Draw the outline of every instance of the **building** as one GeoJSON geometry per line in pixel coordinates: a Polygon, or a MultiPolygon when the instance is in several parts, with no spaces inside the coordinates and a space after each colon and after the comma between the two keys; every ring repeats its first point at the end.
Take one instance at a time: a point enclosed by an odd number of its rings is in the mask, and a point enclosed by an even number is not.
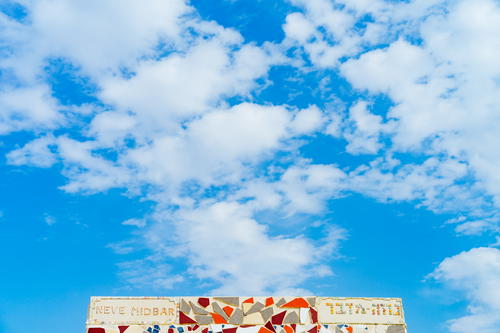
{"type": "Polygon", "coordinates": [[[402,300],[398,298],[349,298],[327,297],[275,297],[91,297],[87,320],[87,333],[294,333],[406,333],[402,300]]]}

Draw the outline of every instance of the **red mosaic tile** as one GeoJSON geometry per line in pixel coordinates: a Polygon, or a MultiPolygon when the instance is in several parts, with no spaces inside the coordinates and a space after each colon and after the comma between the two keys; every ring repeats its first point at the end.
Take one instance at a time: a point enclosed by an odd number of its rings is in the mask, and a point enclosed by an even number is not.
{"type": "Polygon", "coordinates": [[[126,331],[129,326],[118,326],[120,333],[124,333],[126,331]]]}
{"type": "Polygon", "coordinates": [[[306,332],[310,333],[318,333],[318,327],[316,326],[311,329],[306,332]]]}
{"type": "Polygon", "coordinates": [[[265,305],[266,307],[270,306],[274,304],[274,300],[273,297],[268,297],[267,299],[266,297],[265,305]]]}
{"type": "Polygon", "coordinates": [[[265,329],[266,328],[274,333],[276,333],[276,330],[274,328],[272,323],[268,321],[265,325],[265,329]]]}
{"type": "Polygon", "coordinates": [[[210,305],[210,299],[205,297],[201,297],[199,298],[198,299],[198,304],[204,307],[208,307],[206,306],[210,305]]]}
{"type": "Polygon", "coordinates": [[[271,317],[271,321],[273,325],[282,325],[283,323],[284,318],[286,314],[286,311],[282,311],[282,312],[275,315],[271,317]]]}
{"type": "Polygon", "coordinates": [[[237,329],[237,327],[233,327],[235,328],[224,328],[222,329],[222,333],[236,333],[237,329]]]}
{"type": "Polygon", "coordinates": [[[254,298],[253,297],[249,298],[242,302],[244,303],[248,303],[253,304],[254,302],[254,298]]]}
{"type": "Polygon", "coordinates": [[[181,311],[179,311],[179,324],[183,325],[188,324],[197,324],[197,322],[185,314],[181,311]]]}
{"type": "Polygon", "coordinates": [[[311,306],[310,310],[310,314],[312,323],[318,323],[318,315],[317,311],[313,308],[311,306]]]}
{"type": "Polygon", "coordinates": [[[103,328],[89,328],[88,331],[88,333],[105,333],[105,329],[103,328]]]}

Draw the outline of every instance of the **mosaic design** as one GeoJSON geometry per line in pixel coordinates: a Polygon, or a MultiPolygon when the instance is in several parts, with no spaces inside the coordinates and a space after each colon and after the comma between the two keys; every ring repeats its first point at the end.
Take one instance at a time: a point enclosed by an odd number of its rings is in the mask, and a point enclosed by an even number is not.
{"type": "Polygon", "coordinates": [[[177,298],[155,298],[143,299],[125,298],[121,299],[107,298],[92,300],[87,323],[87,333],[289,333],[407,333],[400,300],[383,299],[384,303],[378,299],[341,299],[310,297],[179,297],[177,298]],[[330,318],[339,318],[346,321],[342,323],[329,324],[320,321],[319,314],[325,314],[330,318]],[[368,320],[360,324],[359,320],[368,320]],[[148,302],[155,305],[151,307],[148,302]]]}

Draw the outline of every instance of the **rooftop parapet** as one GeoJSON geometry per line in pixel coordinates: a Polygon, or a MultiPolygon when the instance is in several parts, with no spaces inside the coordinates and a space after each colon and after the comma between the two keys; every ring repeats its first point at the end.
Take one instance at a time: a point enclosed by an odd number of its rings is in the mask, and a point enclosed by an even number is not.
{"type": "Polygon", "coordinates": [[[92,297],[87,318],[87,333],[295,333],[407,333],[402,302],[401,298],[351,298],[307,296],[303,297],[262,297],[92,297]]]}

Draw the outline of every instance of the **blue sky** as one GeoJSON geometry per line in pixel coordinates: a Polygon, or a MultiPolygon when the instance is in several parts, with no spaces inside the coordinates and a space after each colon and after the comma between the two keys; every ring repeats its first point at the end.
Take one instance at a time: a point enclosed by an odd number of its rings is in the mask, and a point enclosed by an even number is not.
{"type": "Polygon", "coordinates": [[[500,3],[495,0],[291,0],[284,1],[217,0],[153,0],[146,3],[138,0],[0,0],[0,332],[20,333],[33,323],[57,333],[83,331],[87,304],[91,295],[303,295],[403,297],[410,332],[495,333],[500,324],[500,177],[500,133],[500,3]]]}

